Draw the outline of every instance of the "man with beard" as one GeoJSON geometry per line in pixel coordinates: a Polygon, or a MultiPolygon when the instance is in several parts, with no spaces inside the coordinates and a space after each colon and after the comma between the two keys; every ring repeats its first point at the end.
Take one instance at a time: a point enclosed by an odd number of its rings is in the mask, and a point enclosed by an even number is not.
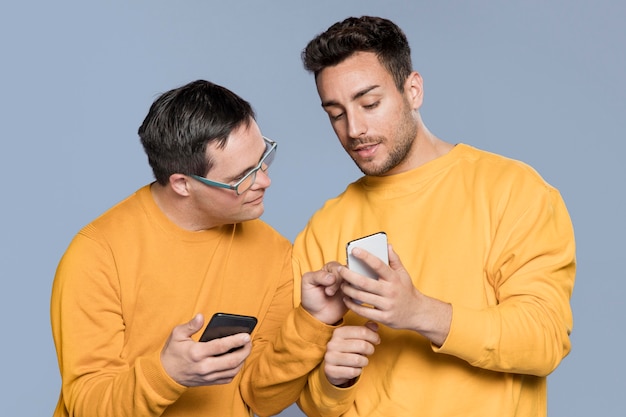
{"type": "Polygon", "coordinates": [[[338,284],[326,289],[327,300],[343,307],[336,319],[340,322],[327,346],[324,359],[310,375],[298,405],[310,416],[479,416],[484,417],[545,416],[547,412],[546,378],[569,352],[572,317],[570,301],[575,275],[575,248],[572,224],[560,193],[525,164],[465,145],[446,143],[428,130],[419,114],[423,99],[423,79],[413,69],[407,36],[391,21],[374,17],[360,17],[338,22],[310,42],[302,53],[305,68],[314,74],[320,101],[343,148],[365,174],[316,212],[294,243],[295,277],[308,274],[332,275],[338,284]],[[365,250],[354,250],[351,254],[371,267],[379,279],[368,278],[344,267],[347,241],[384,230],[389,238],[388,265],[365,250]]]}

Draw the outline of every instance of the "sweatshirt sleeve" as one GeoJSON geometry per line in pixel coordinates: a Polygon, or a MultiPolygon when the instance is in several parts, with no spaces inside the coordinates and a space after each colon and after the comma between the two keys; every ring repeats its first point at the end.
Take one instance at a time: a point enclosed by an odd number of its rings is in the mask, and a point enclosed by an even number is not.
{"type": "MultiPolygon", "coordinates": [[[[338,416],[350,408],[354,400],[354,393],[358,383],[348,388],[341,388],[334,386],[327,380],[323,368],[323,359],[326,352],[326,345],[332,336],[332,332],[337,326],[322,326],[324,336],[317,339],[314,349],[309,349],[309,353],[316,352],[311,356],[307,366],[308,372],[300,381],[302,385],[297,400],[298,405],[305,414],[313,417],[322,416],[327,417],[338,416]]],[[[299,305],[301,301],[301,293],[300,288],[302,275],[306,272],[318,269],[324,262],[324,255],[318,240],[308,225],[297,237],[294,246],[293,266],[294,274],[294,305],[299,305]]],[[[321,325],[302,309],[296,314],[301,317],[296,317],[292,325],[296,326],[300,320],[314,320],[319,327],[321,325]]],[[[285,328],[286,333],[290,331],[285,328]]]]}
{"type": "Polygon", "coordinates": [[[565,206],[558,191],[546,185],[542,192],[536,192],[530,204],[512,203],[514,207],[524,207],[524,209],[507,208],[499,222],[487,262],[485,274],[495,293],[497,304],[483,309],[470,309],[458,303],[452,305],[453,314],[450,332],[444,344],[439,348],[433,347],[434,351],[456,356],[465,360],[474,366],[495,371],[544,376],[552,372],[571,348],[569,337],[573,323],[570,301],[575,277],[575,249],[573,229],[565,206]]]}
{"type": "Polygon", "coordinates": [[[75,237],[62,259],[57,270],[53,286],[51,304],[51,323],[62,379],[62,398],[70,415],[111,416],[131,415],[158,416],[187,389],[178,384],[167,375],[160,362],[160,350],[151,351],[131,362],[122,355],[124,343],[124,322],[121,311],[119,284],[116,279],[115,265],[107,245],[92,238],[95,231],[91,230],[92,235],[84,234],[89,227],[75,237]]]}
{"type": "Polygon", "coordinates": [[[359,384],[359,380],[353,385],[347,388],[342,388],[332,385],[328,380],[323,370],[323,364],[321,364],[309,374],[308,381],[298,401],[298,405],[305,413],[308,417],[336,417],[340,416],[351,408],[355,399],[355,394],[359,384]]]}
{"type": "Polygon", "coordinates": [[[241,386],[243,397],[257,415],[262,416],[270,416],[278,413],[298,399],[307,381],[308,375],[322,360],[326,349],[326,345],[332,334],[333,327],[320,322],[299,306],[288,313],[275,339],[266,344],[262,352],[245,369],[241,386]]]}

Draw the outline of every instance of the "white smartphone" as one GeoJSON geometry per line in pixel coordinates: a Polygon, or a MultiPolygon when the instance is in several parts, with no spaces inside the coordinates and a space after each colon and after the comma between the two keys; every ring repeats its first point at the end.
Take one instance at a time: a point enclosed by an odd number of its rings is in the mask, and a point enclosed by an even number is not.
{"type": "Polygon", "coordinates": [[[374,234],[353,240],[347,243],[346,247],[347,255],[347,267],[351,270],[374,279],[378,278],[376,273],[367,265],[363,262],[355,257],[351,253],[353,248],[358,247],[367,251],[380,259],[387,264],[389,263],[388,259],[387,236],[385,232],[379,232],[374,234]]]}

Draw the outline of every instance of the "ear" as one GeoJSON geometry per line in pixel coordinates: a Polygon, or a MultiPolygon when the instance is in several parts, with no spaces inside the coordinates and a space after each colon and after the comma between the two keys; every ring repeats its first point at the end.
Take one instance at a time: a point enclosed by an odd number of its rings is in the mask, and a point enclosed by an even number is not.
{"type": "Polygon", "coordinates": [[[182,174],[172,174],[169,178],[169,185],[172,190],[177,194],[184,196],[190,196],[190,190],[189,177],[182,174]]]}
{"type": "Polygon", "coordinates": [[[409,76],[405,82],[404,91],[406,97],[410,104],[412,109],[418,110],[421,106],[423,102],[423,81],[421,75],[417,72],[413,71],[409,76]]]}

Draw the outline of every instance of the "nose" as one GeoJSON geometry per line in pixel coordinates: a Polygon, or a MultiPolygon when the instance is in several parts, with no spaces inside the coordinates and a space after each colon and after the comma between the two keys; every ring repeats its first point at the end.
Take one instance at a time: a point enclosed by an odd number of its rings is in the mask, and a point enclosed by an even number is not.
{"type": "Polygon", "coordinates": [[[253,187],[258,188],[268,188],[271,184],[271,179],[269,175],[268,170],[262,171],[264,170],[259,169],[256,174],[256,175],[253,187]]]}
{"type": "Polygon", "coordinates": [[[363,135],[367,132],[367,126],[365,120],[363,116],[357,112],[353,112],[347,113],[348,133],[351,138],[358,138],[363,135]]]}

